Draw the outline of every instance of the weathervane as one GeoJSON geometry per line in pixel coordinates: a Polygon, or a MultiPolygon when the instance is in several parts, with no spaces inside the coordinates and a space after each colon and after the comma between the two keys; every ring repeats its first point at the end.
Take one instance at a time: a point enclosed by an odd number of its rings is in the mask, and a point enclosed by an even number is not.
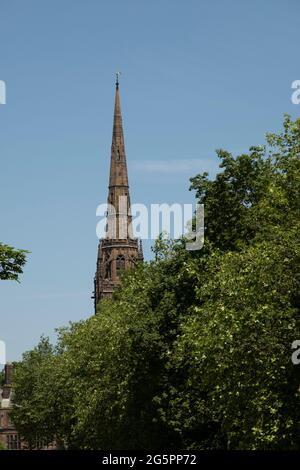
{"type": "Polygon", "coordinates": [[[120,70],[119,72],[118,70],[116,73],[116,86],[117,90],[119,86],[119,77],[121,74],[120,70]]]}

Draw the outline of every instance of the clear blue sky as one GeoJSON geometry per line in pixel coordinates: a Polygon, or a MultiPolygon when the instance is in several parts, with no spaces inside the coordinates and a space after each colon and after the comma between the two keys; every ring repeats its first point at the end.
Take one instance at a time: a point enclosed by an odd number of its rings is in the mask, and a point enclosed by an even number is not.
{"type": "MultiPolygon", "coordinates": [[[[298,117],[300,106],[291,105],[291,82],[300,78],[299,57],[300,0],[228,0],[113,0],[0,0],[0,79],[7,83],[7,104],[0,107],[0,172],[0,241],[31,251],[21,283],[0,282],[0,339],[7,342],[8,360],[18,359],[23,351],[34,346],[42,333],[53,336],[54,328],[90,316],[93,311],[91,296],[96,259],[96,205],[106,200],[111,138],[114,91],[114,71],[121,70],[121,96],[132,200],[136,202],[190,202],[189,177],[206,170],[214,174],[218,163],[213,150],[222,147],[236,153],[246,150],[251,145],[263,143],[265,131],[279,131],[284,111],[298,117]]],[[[148,242],[146,255],[151,256],[148,242]]]]}

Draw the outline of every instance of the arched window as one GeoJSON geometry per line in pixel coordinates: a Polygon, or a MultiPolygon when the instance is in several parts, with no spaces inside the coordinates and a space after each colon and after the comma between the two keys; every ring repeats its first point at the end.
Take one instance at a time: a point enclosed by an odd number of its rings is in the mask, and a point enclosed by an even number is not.
{"type": "Polygon", "coordinates": [[[125,269],[125,259],[123,255],[118,255],[116,259],[116,267],[117,275],[119,275],[121,271],[125,269]]]}

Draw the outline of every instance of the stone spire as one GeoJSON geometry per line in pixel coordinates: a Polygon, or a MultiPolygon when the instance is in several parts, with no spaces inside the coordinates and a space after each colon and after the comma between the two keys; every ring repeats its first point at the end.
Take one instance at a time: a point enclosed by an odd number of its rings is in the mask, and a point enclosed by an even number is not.
{"type": "Polygon", "coordinates": [[[143,251],[142,240],[140,240],[139,250],[138,255],[139,260],[143,261],[144,257],[143,255],[143,251]]]}
{"type": "Polygon", "coordinates": [[[4,383],[2,391],[2,398],[5,399],[9,399],[11,395],[12,383],[13,365],[10,363],[6,363],[4,369],[4,383]]]}
{"type": "Polygon", "coordinates": [[[126,159],[124,137],[123,130],[121,109],[118,76],[117,78],[116,84],[115,101],[114,110],[111,155],[110,177],[109,184],[109,188],[120,185],[128,189],[128,179],[126,159]]]}
{"type": "Polygon", "coordinates": [[[113,124],[111,152],[110,171],[109,186],[108,203],[115,209],[115,215],[109,212],[108,221],[108,237],[113,238],[134,238],[130,228],[131,224],[131,218],[130,201],[128,177],[124,139],[120,99],[118,73],[117,75],[113,124]]]}
{"type": "Polygon", "coordinates": [[[139,246],[138,239],[133,237],[131,226],[131,211],[127,168],[121,109],[119,87],[119,74],[117,74],[114,111],[110,167],[109,185],[108,196],[107,227],[106,236],[99,241],[97,263],[97,267],[94,282],[94,288],[95,312],[99,302],[104,298],[108,298],[112,296],[112,292],[120,283],[120,275],[123,271],[134,267],[136,263],[143,260],[143,254],[141,241],[139,246]]]}

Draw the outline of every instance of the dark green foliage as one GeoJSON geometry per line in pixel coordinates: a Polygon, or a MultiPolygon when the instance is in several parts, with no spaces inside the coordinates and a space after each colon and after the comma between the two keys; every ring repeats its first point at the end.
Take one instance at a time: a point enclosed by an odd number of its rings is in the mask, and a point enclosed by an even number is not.
{"type": "Polygon", "coordinates": [[[17,250],[7,245],[0,243],[0,280],[14,280],[19,281],[19,275],[23,273],[23,267],[26,262],[26,254],[29,252],[25,250],[17,250]]]}
{"type": "Polygon", "coordinates": [[[206,231],[204,248],[199,252],[187,252],[184,240],[174,243],[159,237],[154,247],[155,261],[138,266],[136,270],[124,273],[122,287],[116,291],[112,300],[101,302],[96,316],[61,330],[56,349],[42,342],[37,349],[25,355],[15,374],[16,401],[15,422],[26,439],[36,435],[49,440],[56,437],[70,447],[91,449],[160,449],[164,448],[215,449],[300,449],[300,367],[291,363],[292,341],[300,338],[299,291],[300,167],[300,120],[293,122],[286,116],[283,135],[268,135],[266,147],[253,147],[248,154],[233,158],[228,152],[219,151],[222,172],[211,182],[206,174],[190,179],[198,200],[205,204],[206,231]],[[30,381],[29,374],[34,366],[34,374],[30,381]]]}

